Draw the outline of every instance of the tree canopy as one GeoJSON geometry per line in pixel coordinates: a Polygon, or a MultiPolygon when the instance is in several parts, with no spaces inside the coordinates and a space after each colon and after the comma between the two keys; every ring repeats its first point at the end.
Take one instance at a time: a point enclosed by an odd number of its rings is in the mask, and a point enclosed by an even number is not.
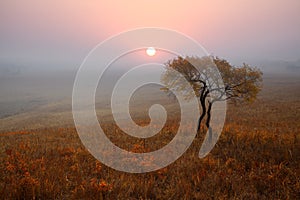
{"type": "Polygon", "coordinates": [[[161,79],[166,87],[162,89],[169,93],[171,89],[182,93],[187,100],[191,98],[194,94],[198,97],[202,110],[199,118],[198,131],[199,131],[201,122],[206,115],[206,125],[211,133],[210,121],[211,115],[211,109],[214,102],[219,101],[226,101],[228,100],[233,103],[241,103],[243,102],[250,103],[254,101],[262,87],[262,73],[258,68],[249,66],[248,64],[244,64],[241,66],[234,66],[224,59],[221,59],[217,57],[201,57],[203,58],[195,57],[178,57],[172,60],[171,60],[166,63],[166,70],[161,79]],[[188,81],[194,90],[194,93],[188,90],[187,89],[186,81],[188,81]]]}

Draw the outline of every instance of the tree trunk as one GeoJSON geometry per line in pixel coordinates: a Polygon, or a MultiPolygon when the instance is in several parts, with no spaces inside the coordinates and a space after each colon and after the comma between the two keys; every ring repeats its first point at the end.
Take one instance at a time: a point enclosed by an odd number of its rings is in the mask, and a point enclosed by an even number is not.
{"type": "Polygon", "coordinates": [[[202,121],[205,116],[206,112],[206,110],[205,99],[201,99],[200,101],[202,109],[202,113],[199,118],[198,123],[197,132],[199,133],[200,128],[201,124],[202,121]]]}
{"type": "Polygon", "coordinates": [[[209,93],[209,91],[206,91],[206,86],[204,86],[203,90],[201,92],[200,98],[200,102],[202,109],[202,114],[200,116],[198,120],[198,124],[197,131],[199,137],[199,132],[201,127],[201,123],[206,114],[206,103],[205,105],[206,98],[209,93]]]}
{"type": "Polygon", "coordinates": [[[212,102],[209,102],[208,107],[207,114],[206,125],[208,129],[209,133],[209,137],[208,139],[211,144],[212,140],[212,128],[210,126],[211,114],[212,102]]]}

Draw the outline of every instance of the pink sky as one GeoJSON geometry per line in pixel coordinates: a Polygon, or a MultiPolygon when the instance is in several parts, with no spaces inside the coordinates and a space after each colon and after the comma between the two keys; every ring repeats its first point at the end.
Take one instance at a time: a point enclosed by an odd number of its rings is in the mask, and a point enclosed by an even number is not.
{"type": "Polygon", "coordinates": [[[152,26],[173,29],[193,37],[211,53],[237,62],[265,59],[280,59],[295,60],[300,58],[300,0],[254,0],[250,1],[236,0],[203,0],[199,1],[165,0],[125,0],[111,1],[89,0],[45,0],[41,1],[33,0],[5,0],[0,2],[0,47],[1,59],[5,60],[16,59],[55,59],[59,60],[77,58],[83,59],[88,52],[97,44],[112,35],[129,29],[152,26]]]}

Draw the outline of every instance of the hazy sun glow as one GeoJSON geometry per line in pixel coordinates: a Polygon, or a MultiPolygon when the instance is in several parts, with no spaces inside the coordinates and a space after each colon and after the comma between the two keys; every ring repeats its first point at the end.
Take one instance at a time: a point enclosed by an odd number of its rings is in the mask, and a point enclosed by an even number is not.
{"type": "MultiPolygon", "coordinates": [[[[124,31],[144,27],[156,27],[174,30],[193,38],[202,45],[209,53],[226,59],[237,64],[250,61],[254,62],[267,59],[274,60],[280,59],[287,60],[294,60],[299,59],[300,51],[300,19],[299,14],[300,0],[259,0],[245,1],[237,0],[217,1],[205,0],[188,2],[179,0],[149,1],[133,0],[129,1],[119,0],[112,1],[46,0],[42,1],[30,0],[19,1],[15,0],[1,0],[0,5],[0,57],[2,64],[6,58],[8,63],[13,62],[23,63],[20,59],[30,63],[38,60],[48,62],[50,54],[55,66],[62,62],[68,63],[72,62],[72,66],[76,66],[91,48],[110,37],[124,31]]],[[[143,52],[145,56],[149,55],[143,52]]]]}
{"type": "Polygon", "coordinates": [[[154,47],[148,47],[146,51],[147,55],[150,56],[154,56],[156,53],[156,51],[154,47]]]}

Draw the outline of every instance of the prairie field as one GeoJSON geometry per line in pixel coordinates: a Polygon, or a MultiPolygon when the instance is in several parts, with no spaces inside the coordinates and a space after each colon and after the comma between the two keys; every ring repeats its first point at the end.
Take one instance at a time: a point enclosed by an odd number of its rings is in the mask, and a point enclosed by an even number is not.
{"type": "MultiPolygon", "coordinates": [[[[300,199],[300,81],[299,76],[283,76],[266,74],[264,78],[264,86],[255,103],[235,105],[228,103],[226,121],[221,136],[213,150],[203,160],[197,156],[206,131],[204,128],[186,152],[178,160],[166,167],[157,171],[139,174],[134,174],[117,171],[104,165],[93,157],[83,145],[80,140],[73,123],[70,103],[69,99],[40,105],[36,108],[27,110],[0,118],[0,199],[300,199]]],[[[168,117],[167,123],[159,134],[148,139],[136,139],[123,134],[116,125],[107,118],[101,125],[110,139],[119,146],[133,152],[149,152],[160,148],[168,143],[175,136],[178,126],[178,119],[175,114],[168,117]]],[[[141,125],[149,123],[148,119],[141,116],[135,119],[141,125]]],[[[103,113],[108,112],[104,109],[96,112],[103,113]]],[[[136,105],[135,110],[143,109],[136,105]]]]}

